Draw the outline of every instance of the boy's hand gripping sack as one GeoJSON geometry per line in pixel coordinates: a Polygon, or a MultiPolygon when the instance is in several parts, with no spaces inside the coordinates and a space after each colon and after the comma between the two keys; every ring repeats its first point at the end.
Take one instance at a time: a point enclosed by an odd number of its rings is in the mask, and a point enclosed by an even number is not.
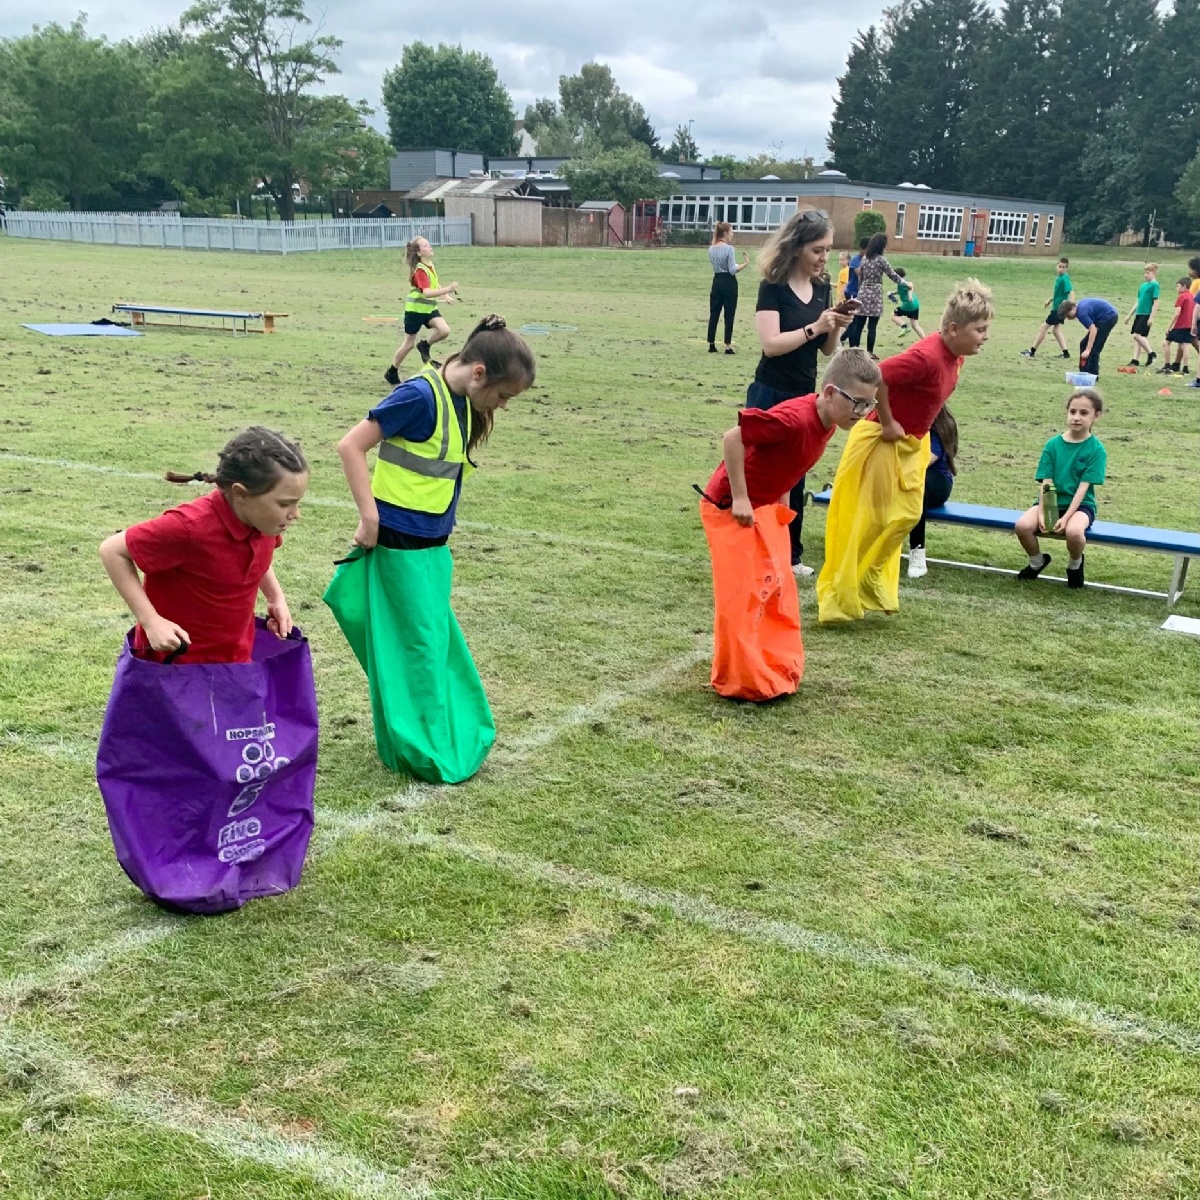
{"type": "Polygon", "coordinates": [[[317,708],[309,647],[299,630],[280,640],[258,620],[251,663],[220,664],[157,663],[134,656],[128,636],[117,669],[97,752],[97,775],[119,864],[147,897],[173,910],[207,915],[239,907],[248,900],[287,891],[298,885],[312,828],[317,755],[317,708]]]}
{"type": "Polygon", "coordinates": [[[484,688],[450,603],[453,560],[447,545],[418,550],[375,548],[342,561],[324,596],[368,679],[377,749],[381,760],[389,769],[435,783],[461,783],[477,773],[495,740],[495,727],[484,688]]]}
{"type": "Polygon", "coordinates": [[[821,624],[861,619],[866,610],[897,612],[901,549],[905,538],[918,521],[922,511],[926,469],[930,459],[930,435],[919,438],[909,435],[892,442],[883,442],[878,422],[863,420],[852,427],[836,473],[826,520],[825,561],[816,583],[821,624]]]}
{"type": "Polygon", "coordinates": [[[762,701],[794,693],[803,675],[804,659],[797,588],[790,564],[789,524],[794,515],[785,505],[773,504],[754,509],[754,526],[741,526],[728,510],[720,509],[705,499],[700,504],[702,519],[711,554],[714,596],[714,642],[711,681],[714,690],[727,698],[762,701]]]}

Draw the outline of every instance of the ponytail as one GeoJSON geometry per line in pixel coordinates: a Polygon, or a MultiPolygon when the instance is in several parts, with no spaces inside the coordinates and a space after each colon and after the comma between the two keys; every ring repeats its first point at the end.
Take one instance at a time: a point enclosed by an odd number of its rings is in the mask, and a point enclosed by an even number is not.
{"type": "Polygon", "coordinates": [[[420,261],[420,237],[416,237],[407,242],[405,247],[408,270],[410,275],[415,271],[420,261]]]}
{"type": "Polygon", "coordinates": [[[195,482],[214,484],[225,492],[235,484],[241,484],[251,496],[264,494],[274,487],[282,474],[305,474],[308,470],[308,465],[298,445],[269,429],[257,426],[248,428],[231,439],[219,453],[216,474],[197,472],[190,475],[167,471],[164,476],[168,482],[180,484],[195,482]]]}
{"type": "MultiPolygon", "coordinates": [[[[485,369],[486,379],[491,384],[509,383],[517,390],[524,390],[533,384],[536,374],[536,363],[533,353],[523,339],[508,328],[504,317],[492,313],[481,320],[468,337],[461,350],[446,361],[457,360],[465,365],[482,364],[485,369]]],[[[467,448],[468,453],[486,441],[491,432],[494,414],[475,412],[473,416],[471,434],[467,448]]]]}

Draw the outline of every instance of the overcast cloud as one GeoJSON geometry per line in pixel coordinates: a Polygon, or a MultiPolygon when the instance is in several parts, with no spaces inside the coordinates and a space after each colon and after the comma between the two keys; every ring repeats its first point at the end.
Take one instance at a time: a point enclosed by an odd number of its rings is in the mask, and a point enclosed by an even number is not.
{"type": "MultiPolygon", "coordinates": [[[[754,154],[777,142],[786,156],[823,158],[835,87],[856,31],[882,19],[883,0],[848,0],[820,5],[804,0],[761,2],[754,0],[661,0],[648,4],[630,0],[597,0],[576,4],[559,0],[505,0],[504,4],[465,0],[444,0],[437,4],[374,0],[330,0],[322,7],[310,2],[309,16],[345,43],[338,57],[342,73],[330,80],[330,89],[376,106],[375,126],[386,132],[380,97],[383,72],[397,63],[407,41],[458,43],[490,55],[519,115],[539,95],[557,96],[558,76],[575,73],[589,58],[609,64],[619,85],[644,105],[665,146],[677,125],[689,122],[702,153],[754,154]]],[[[173,23],[189,5],[173,0],[158,0],[152,17],[147,9],[114,0],[98,0],[87,7],[89,33],[115,40],[138,36],[154,26],[173,23]]],[[[23,36],[35,23],[69,23],[82,7],[77,0],[6,0],[0,8],[0,36],[23,36]]]]}

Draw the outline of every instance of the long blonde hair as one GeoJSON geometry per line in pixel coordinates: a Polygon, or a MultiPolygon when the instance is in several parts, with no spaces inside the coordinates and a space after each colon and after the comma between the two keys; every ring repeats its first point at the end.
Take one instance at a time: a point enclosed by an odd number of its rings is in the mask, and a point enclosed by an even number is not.
{"type": "Polygon", "coordinates": [[[408,270],[410,274],[415,271],[420,262],[421,254],[420,245],[425,239],[419,236],[407,241],[406,248],[406,255],[408,270]]]}
{"type": "Polygon", "coordinates": [[[796,259],[804,246],[827,236],[832,230],[832,225],[827,215],[814,209],[794,214],[769,237],[758,257],[758,267],[763,279],[774,284],[784,284],[789,277],[796,259]]]}

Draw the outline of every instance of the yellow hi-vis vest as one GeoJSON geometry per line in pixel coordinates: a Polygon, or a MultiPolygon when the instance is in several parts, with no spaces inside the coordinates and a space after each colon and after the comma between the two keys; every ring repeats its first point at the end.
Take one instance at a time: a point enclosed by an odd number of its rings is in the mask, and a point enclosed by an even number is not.
{"type": "Polygon", "coordinates": [[[467,431],[465,440],[449,389],[438,369],[430,366],[414,378],[424,379],[432,386],[436,423],[431,436],[425,442],[412,442],[400,437],[386,439],[379,445],[378,458],[372,480],[372,490],[375,497],[390,504],[433,515],[445,514],[453,501],[456,481],[461,477],[465,480],[474,469],[468,460],[466,449],[474,419],[469,399],[466,405],[467,431]]]}
{"type": "MultiPolygon", "coordinates": [[[[417,313],[432,313],[438,308],[437,299],[429,299],[424,296],[422,290],[412,285],[406,299],[405,311],[417,313]]],[[[419,263],[416,270],[425,270],[429,277],[429,289],[436,289],[440,286],[436,270],[433,264],[419,263]]]]}

